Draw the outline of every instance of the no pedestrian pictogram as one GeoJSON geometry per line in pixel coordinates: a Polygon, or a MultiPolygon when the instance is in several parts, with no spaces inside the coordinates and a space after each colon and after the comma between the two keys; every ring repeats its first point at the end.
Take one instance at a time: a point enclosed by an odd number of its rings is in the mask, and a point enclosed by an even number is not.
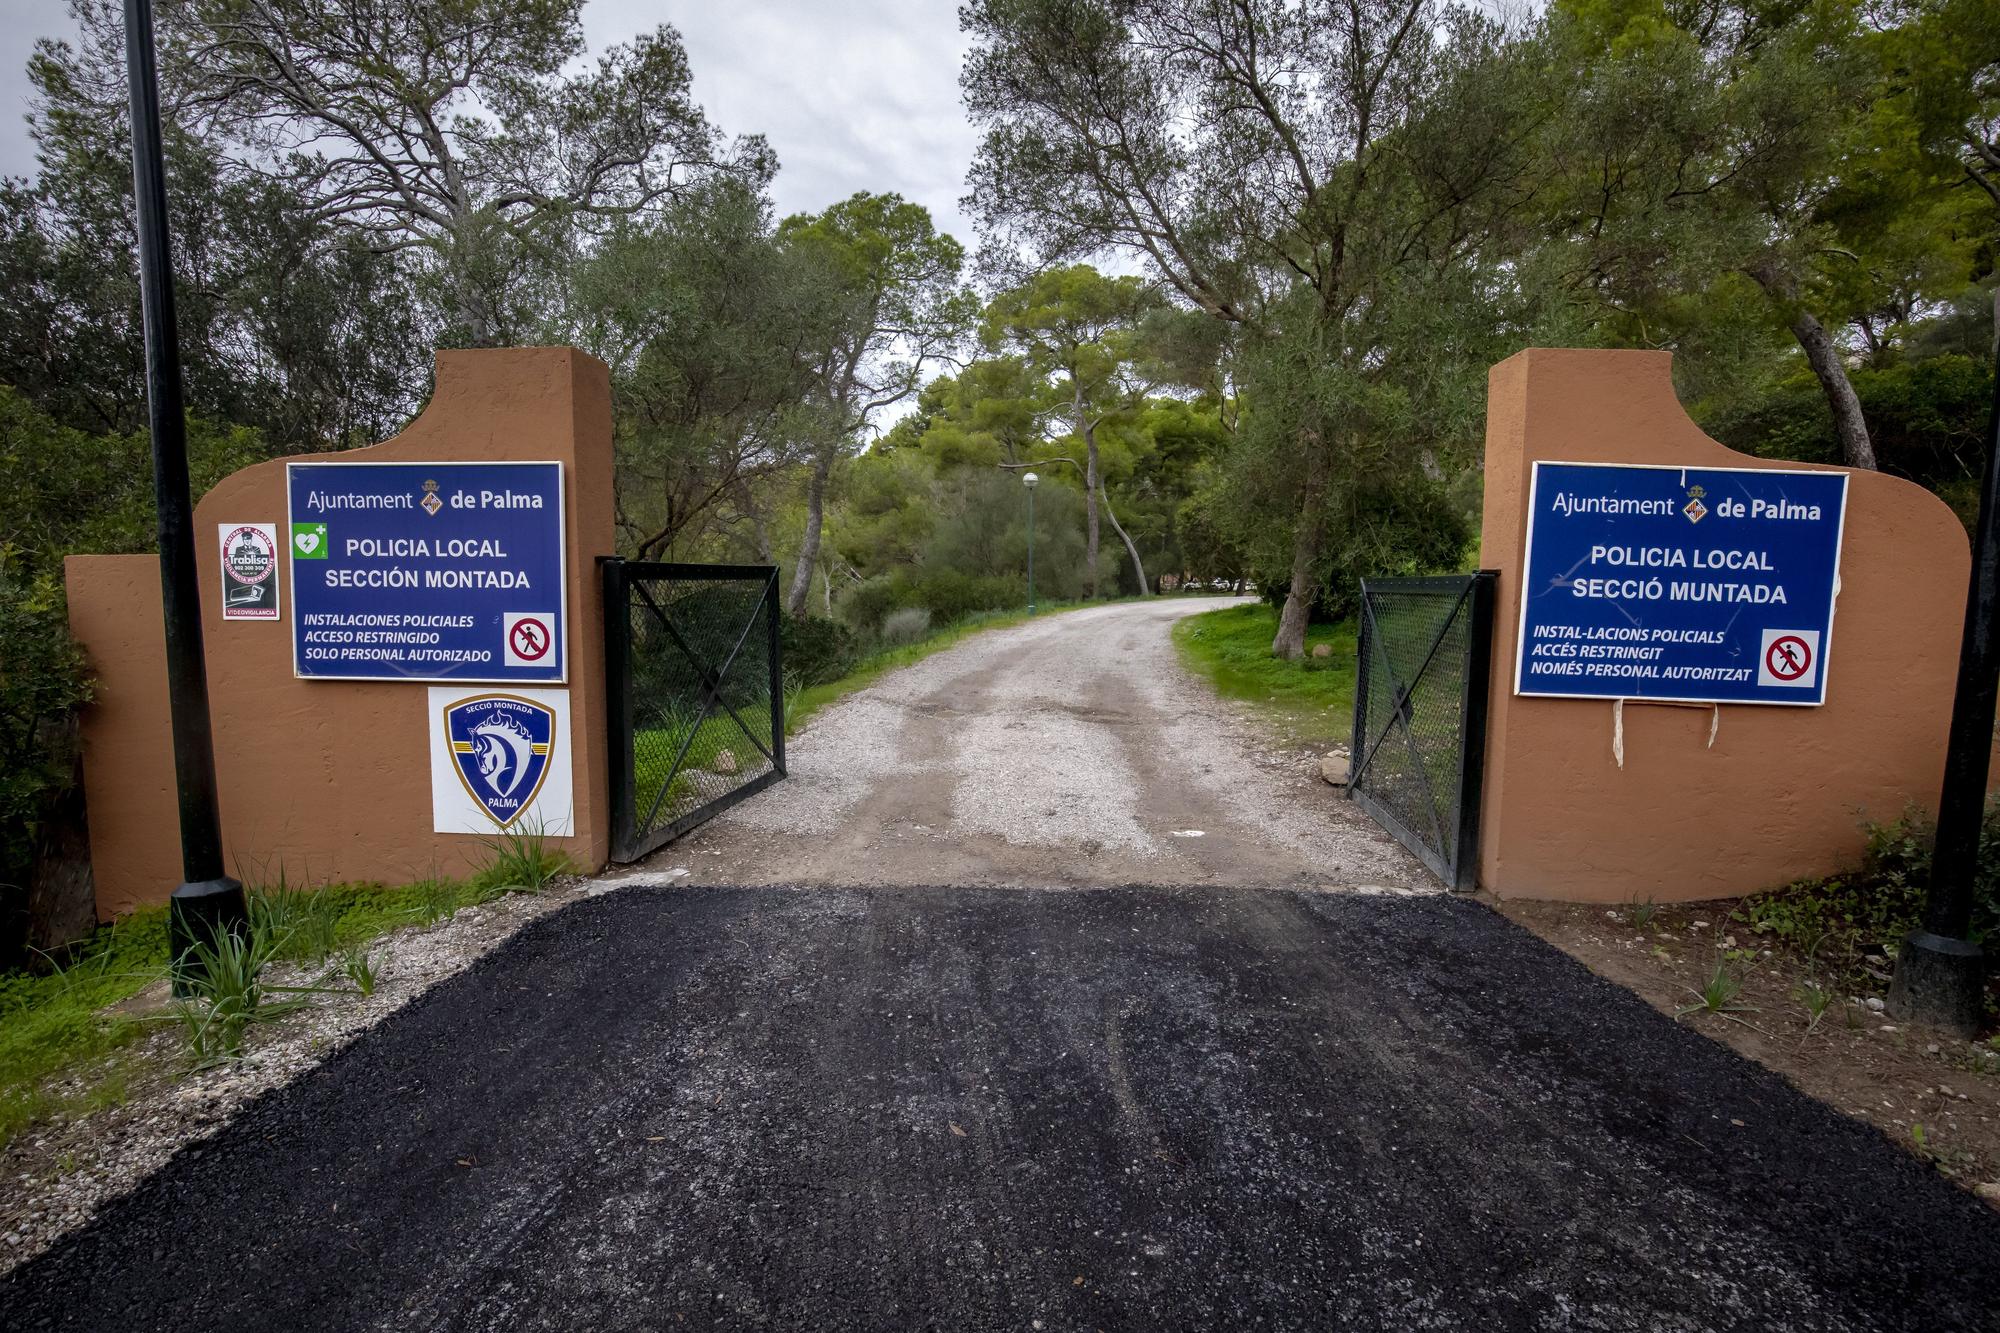
{"type": "Polygon", "coordinates": [[[510,635],[510,643],[516,655],[529,660],[538,660],[546,653],[550,641],[545,629],[537,621],[524,620],[516,623],[510,635]]]}
{"type": "Polygon", "coordinates": [[[504,630],[505,644],[505,664],[511,666],[535,667],[546,665],[555,644],[553,617],[545,613],[509,613],[505,618],[504,630]]]}
{"type": "Polygon", "coordinates": [[[1810,669],[1812,661],[1812,648],[1798,635],[1786,635],[1773,640],[1765,652],[1765,667],[1773,677],[1785,682],[1795,681],[1804,677],[1810,669]]]}

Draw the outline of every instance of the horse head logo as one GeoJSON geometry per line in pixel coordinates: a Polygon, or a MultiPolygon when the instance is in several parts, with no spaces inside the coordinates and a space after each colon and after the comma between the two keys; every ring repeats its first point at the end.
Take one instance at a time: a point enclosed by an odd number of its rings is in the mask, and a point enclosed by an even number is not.
{"type": "Polygon", "coordinates": [[[455,767],[469,794],[500,827],[507,827],[527,811],[546,777],[555,741],[555,714],[548,706],[510,695],[489,694],[457,701],[445,709],[445,732],[455,767]]]}

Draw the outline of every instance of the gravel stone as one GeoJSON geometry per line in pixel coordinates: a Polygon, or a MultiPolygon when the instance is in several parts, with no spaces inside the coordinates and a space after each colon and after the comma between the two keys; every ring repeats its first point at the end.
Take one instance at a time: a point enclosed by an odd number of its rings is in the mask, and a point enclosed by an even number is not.
{"type": "Polygon", "coordinates": [[[980,634],[886,677],[818,715],[788,743],[789,778],[692,834],[685,844],[715,855],[699,878],[709,883],[859,883],[1069,885],[1131,883],[1289,884],[1322,888],[1385,881],[1438,889],[1419,864],[1321,778],[1316,753],[1278,750],[1242,707],[1224,702],[1181,667],[1169,634],[1175,620],[1230,602],[1168,598],[1067,612],[980,634]],[[1200,841],[1171,836],[1188,827],[1207,831],[1200,841]]]}

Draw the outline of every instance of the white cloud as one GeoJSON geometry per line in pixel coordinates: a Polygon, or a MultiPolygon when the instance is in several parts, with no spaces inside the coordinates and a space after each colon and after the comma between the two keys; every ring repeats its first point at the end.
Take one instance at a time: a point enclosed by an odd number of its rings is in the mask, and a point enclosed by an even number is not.
{"type": "Polygon", "coordinates": [[[964,49],[953,4],[888,0],[828,0],[818,3],[659,6],[642,0],[591,0],[584,18],[593,48],[624,39],[665,20],[680,29],[690,55],[696,98],[727,133],[764,133],[782,164],[774,190],[781,212],[815,211],[860,190],[897,192],[929,208],[939,225],[970,245],[973,229],[957,208],[965,170],[977,141],[962,112],[956,83],[964,49]]]}
{"type": "Polygon", "coordinates": [[[61,0],[0,0],[0,174],[15,176],[32,175],[35,166],[33,144],[25,124],[31,90],[25,69],[38,37],[72,37],[75,29],[61,0]]]}

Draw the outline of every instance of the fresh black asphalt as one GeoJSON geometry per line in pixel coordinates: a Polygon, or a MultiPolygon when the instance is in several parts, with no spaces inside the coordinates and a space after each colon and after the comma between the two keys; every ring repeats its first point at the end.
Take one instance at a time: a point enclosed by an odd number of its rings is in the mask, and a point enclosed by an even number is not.
{"type": "Polygon", "coordinates": [[[89,1228],[0,1284],[0,1326],[117,1330],[1107,1329],[2000,1329],[2000,1218],[1887,1142],[1613,987],[1476,903],[1442,898],[1135,888],[1118,890],[623,890],[553,914],[169,1165],[89,1228]]]}

